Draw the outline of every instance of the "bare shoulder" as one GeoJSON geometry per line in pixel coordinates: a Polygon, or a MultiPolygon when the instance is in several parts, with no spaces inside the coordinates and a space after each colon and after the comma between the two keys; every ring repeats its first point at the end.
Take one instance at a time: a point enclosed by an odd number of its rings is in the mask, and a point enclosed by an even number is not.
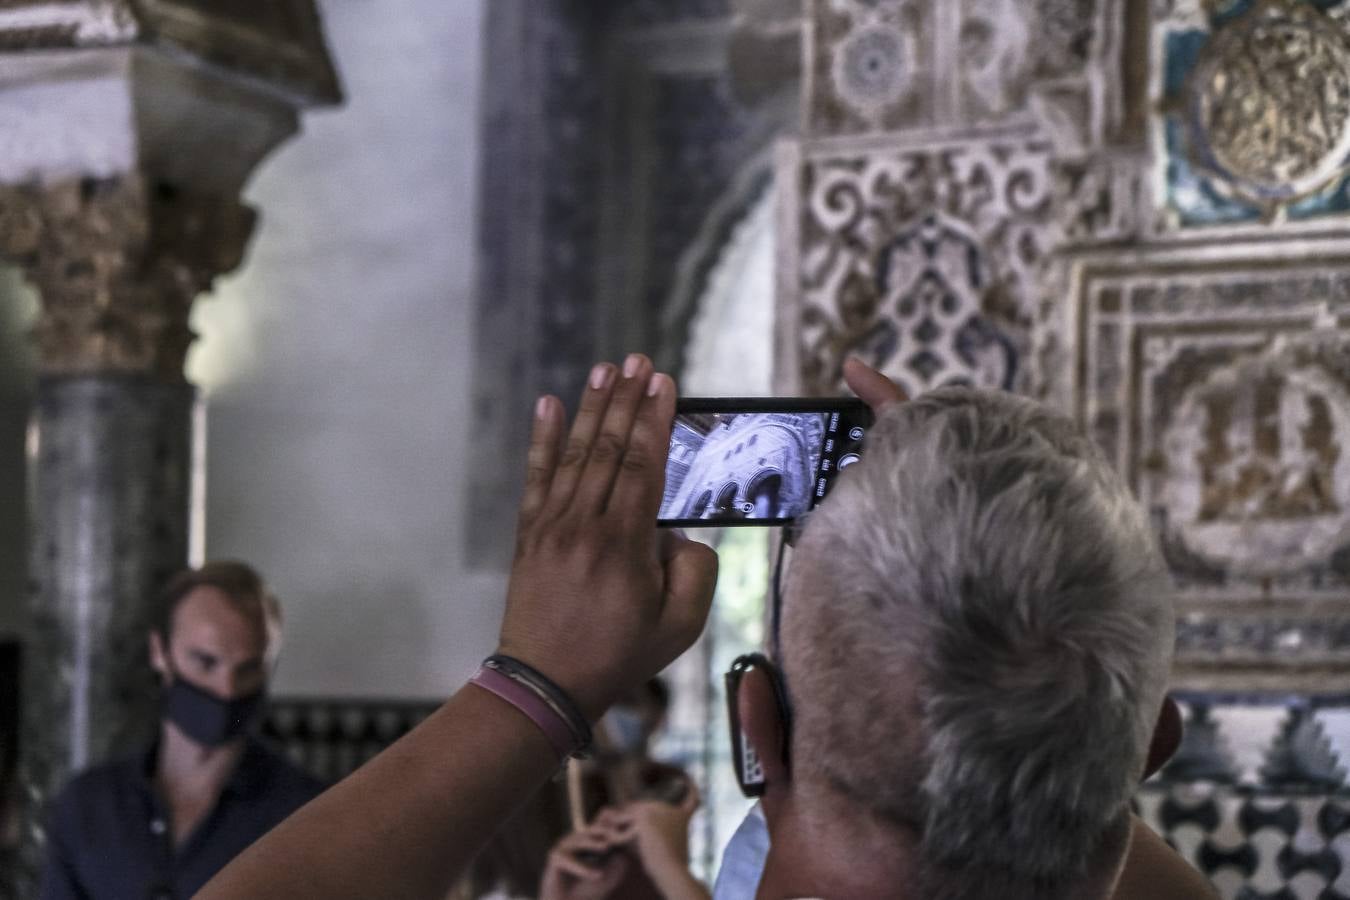
{"type": "Polygon", "coordinates": [[[1188,863],[1146,824],[1136,818],[1133,822],[1130,847],[1121,877],[1113,896],[1113,900],[1202,900],[1219,896],[1207,878],[1188,863]]]}

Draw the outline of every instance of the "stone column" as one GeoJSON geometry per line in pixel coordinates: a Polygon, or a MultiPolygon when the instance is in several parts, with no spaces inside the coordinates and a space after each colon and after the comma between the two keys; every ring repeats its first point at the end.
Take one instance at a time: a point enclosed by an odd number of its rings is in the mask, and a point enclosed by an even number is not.
{"type": "Polygon", "coordinates": [[[28,810],[22,878],[31,877],[42,855],[42,809],[72,772],[143,743],[153,734],[155,696],[145,645],[155,589],[187,562],[193,387],[183,379],[183,362],[193,336],[187,320],[193,302],[217,274],[237,267],[254,223],[254,213],[231,198],[190,194],[133,174],[0,188],[0,254],[18,262],[42,300],[34,336],[40,355],[28,469],[30,489],[30,598],[24,683],[21,770],[28,810]]]}
{"type": "Polygon", "coordinates": [[[299,129],[299,110],[342,99],[312,0],[222,4],[214,0],[132,3],[127,0],[0,0],[0,228],[0,260],[17,263],[42,300],[34,335],[40,366],[28,461],[30,577],[20,764],[25,797],[24,847],[14,895],[35,896],[47,801],[75,770],[134,750],[152,733],[156,698],[145,646],[154,593],[187,560],[193,391],[183,375],[192,305],[217,276],[240,265],[256,215],[238,199],[257,164],[299,129]]]}

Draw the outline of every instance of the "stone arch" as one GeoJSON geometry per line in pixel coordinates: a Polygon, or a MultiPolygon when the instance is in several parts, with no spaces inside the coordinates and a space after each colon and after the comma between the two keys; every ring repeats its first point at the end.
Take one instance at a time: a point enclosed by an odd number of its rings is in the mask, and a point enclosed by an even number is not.
{"type": "MultiPolygon", "coordinates": [[[[727,193],[706,217],[698,235],[682,253],[674,281],[661,313],[661,344],[655,349],[657,366],[682,380],[690,364],[689,351],[700,317],[707,316],[717,300],[745,299],[718,297],[712,292],[720,278],[730,275],[729,269],[745,262],[744,257],[748,242],[767,225],[771,238],[774,226],[772,210],[774,200],[772,156],[765,149],[741,169],[727,193]]],[[[773,297],[768,296],[766,310],[772,323],[773,297]]],[[[771,353],[772,333],[765,333],[766,353],[771,353]]],[[[766,263],[772,268],[772,253],[766,263]]]]}

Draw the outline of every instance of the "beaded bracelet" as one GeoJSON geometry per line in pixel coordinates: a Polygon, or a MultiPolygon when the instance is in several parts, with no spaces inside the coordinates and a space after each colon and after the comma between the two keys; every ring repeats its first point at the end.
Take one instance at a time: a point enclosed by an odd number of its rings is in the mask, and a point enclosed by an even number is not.
{"type": "Polygon", "coordinates": [[[561,758],[586,756],[593,741],[591,729],[585,717],[567,694],[546,676],[515,658],[500,654],[496,654],[487,658],[470,682],[495,694],[515,706],[542,730],[561,758]]]}

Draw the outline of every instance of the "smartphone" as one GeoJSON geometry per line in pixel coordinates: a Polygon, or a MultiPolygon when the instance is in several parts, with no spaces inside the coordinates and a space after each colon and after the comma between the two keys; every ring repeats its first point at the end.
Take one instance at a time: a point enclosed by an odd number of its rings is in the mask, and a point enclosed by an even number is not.
{"type": "Polygon", "coordinates": [[[827,495],[839,472],[861,459],[867,430],[873,422],[872,412],[862,401],[844,398],[804,399],[694,398],[678,400],[658,525],[687,527],[712,526],[784,525],[810,510],[827,495]]]}

